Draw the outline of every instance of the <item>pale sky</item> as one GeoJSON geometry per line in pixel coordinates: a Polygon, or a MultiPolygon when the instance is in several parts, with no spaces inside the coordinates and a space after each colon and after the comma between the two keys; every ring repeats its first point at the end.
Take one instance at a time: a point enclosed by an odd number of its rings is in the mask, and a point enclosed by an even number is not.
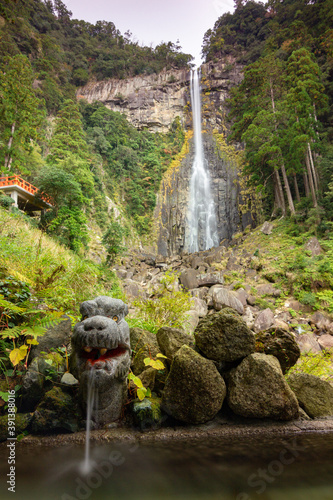
{"type": "Polygon", "coordinates": [[[63,0],[68,9],[73,12],[73,18],[87,21],[93,23],[99,20],[112,21],[122,34],[129,29],[137,41],[149,46],[151,42],[155,46],[162,41],[166,42],[171,41],[175,43],[178,38],[183,51],[192,54],[195,58],[195,64],[199,65],[201,61],[201,48],[204,34],[209,28],[213,28],[215,22],[224,12],[234,12],[234,0],[96,0],[63,0]]]}

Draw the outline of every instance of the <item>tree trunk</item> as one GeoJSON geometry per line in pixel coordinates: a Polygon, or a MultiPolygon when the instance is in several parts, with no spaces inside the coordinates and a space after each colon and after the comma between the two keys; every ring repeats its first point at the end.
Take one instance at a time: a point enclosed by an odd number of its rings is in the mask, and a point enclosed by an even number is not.
{"type": "Polygon", "coordinates": [[[312,175],[310,163],[308,153],[308,151],[305,155],[305,160],[307,168],[309,182],[311,194],[313,201],[313,205],[316,209],[317,205],[317,201],[316,197],[314,184],[312,175]]]}
{"type": "Polygon", "coordinates": [[[294,181],[294,185],[296,197],[297,202],[298,202],[302,201],[300,199],[300,195],[298,186],[296,173],[293,174],[294,181]]]}
{"type": "Polygon", "coordinates": [[[319,189],[319,181],[316,169],[315,168],[313,160],[311,148],[309,142],[308,143],[308,151],[310,162],[311,168],[313,175],[315,190],[318,191],[319,189]]]}
{"type": "MultiPolygon", "coordinates": [[[[288,202],[289,208],[292,214],[295,214],[295,211],[292,197],[289,185],[283,161],[283,159],[281,156],[281,168],[284,181],[285,188],[287,195],[288,202]]],[[[275,104],[273,87],[272,83],[272,79],[270,78],[270,79],[271,102],[274,115],[275,115],[275,104]]],[[[275,130],[277,133],[277,126],[275,122],[275,130]]]]}
{"type": "Polygon", "coordinates": [[[292,197],[288,180],[283,162],[282,161],[281,169],[284,181],[285,188],[287,196],[288,201],[288,205],[291,213],[293,215],[295,214],[295,210],[292,197]]]}
{"type": "Polygon", "coordinates": [[[12,161],[12,157],[10,153],[10,150],[12,145],[14,133],[15,132],[16,122],[14,121],[11,128],[11,135],[8,142],[7,147],[8,152],[5,156],[5,168],[9,170],[10,170],[12,161]]]}
{"type": "Polygon", "coordinates": [[[277,201],[278,207],[280,207],[282,211],[283,216],[287,215],[286,214],[286,210],[284,196],[281,182],[280,177],[278,170],[274,169],[275,175],[276,185],[277,201]]]}
{"type": "Polygon", "coordinates": [[[304,181],[305,193],[306,197],[308,197],[310,195],[310,191],[309,186],[307,174],[306,172],[303,172],[304,181]]]}

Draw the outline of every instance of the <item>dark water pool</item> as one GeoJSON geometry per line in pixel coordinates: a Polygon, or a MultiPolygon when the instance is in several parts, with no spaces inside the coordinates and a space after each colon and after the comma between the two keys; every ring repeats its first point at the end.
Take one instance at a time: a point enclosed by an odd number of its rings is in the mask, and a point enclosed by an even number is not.
{"type": "Polygon", "coordinates": [[[188,441],[175,443],[165,442],[152,445],[117,445],[113,444],[92,446],[92,459],[94,463],[90,472],[82,473],[84,447],[32,448],[18,444],[16,450],[16,494],[7,492],[6,477],[9,468],[6,448],[1,447],[1,499],[14,498],[18,500],[42,499],[77,500],[111,500],[115,499],[134,500],[290,500],[333,500],[333,433],[309,433],[296,436],[255,437],[214,438],[195,445],[188,441]]]}

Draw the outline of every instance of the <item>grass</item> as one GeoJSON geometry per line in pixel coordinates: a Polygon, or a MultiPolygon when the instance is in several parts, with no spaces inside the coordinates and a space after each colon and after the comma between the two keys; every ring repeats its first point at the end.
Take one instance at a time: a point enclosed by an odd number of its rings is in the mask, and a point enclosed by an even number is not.
{"type": "Polygon", "coordinates": [[[35,227],[33,227],[27,217],[21,214],[12,214],[0,208],[0,265],[6,268],[8,274],[28,284],[38,299],[46,301],[50,307],[59,308],[70,314],[77,314],[81,302],[99,295],[107,295],[118,296],[120,292],[116,277],[108,270],[74,253],[58,243],[35,227]]]}
{"type": "Polygon", "coordinates": [[[333,382],[333,351],[325,351],[318,353],[310,353],[302,354],[297,363],[297,364],[292,367],[287,374],[287,378],[293,373],[307,373],[321,378],[330,382],[333,382]]]}

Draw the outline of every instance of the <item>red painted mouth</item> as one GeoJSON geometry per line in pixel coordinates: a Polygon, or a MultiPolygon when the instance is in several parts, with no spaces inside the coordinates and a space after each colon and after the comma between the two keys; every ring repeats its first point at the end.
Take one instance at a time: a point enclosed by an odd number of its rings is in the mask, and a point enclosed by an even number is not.
{"type": "Polygon", "coordinates": [[[118,348],[105,350],[104,348],[93,348],[87,347],[83,349],[80,354],[81,358],[86,359],[89,364],[93,366],[96,362],[106,361],[111,359],[116,358],[126,353],[128,350],[127,348],[120,346],[116,347],[118,348]],[[91,349],[88,353],[87,349],[91,349]]]}

